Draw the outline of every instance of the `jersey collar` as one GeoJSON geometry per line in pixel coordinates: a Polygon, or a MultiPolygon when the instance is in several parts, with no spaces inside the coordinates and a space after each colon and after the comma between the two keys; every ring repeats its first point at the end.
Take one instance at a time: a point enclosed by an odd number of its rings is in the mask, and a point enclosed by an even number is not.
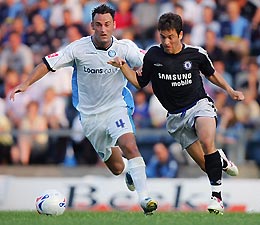
{"type": "Polygon", "coordinates": [[[106,48],[104,48],[96,46],[96,45],[93,40],[93,36],[91,36],[91,40],[94,46],[97,50],[105,50],[105,51],[109,49],[112,45],[114,41],[114,39],[115,38],[111,37],[111,44],[106,48]]]}

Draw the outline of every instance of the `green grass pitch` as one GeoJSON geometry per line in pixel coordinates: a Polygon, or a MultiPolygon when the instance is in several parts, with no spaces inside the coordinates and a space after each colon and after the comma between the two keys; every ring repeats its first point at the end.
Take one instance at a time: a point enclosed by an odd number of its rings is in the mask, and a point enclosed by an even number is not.
{"type": "Polygon", "coordinates": [[[146,216],[140,212],[121,212],[117,211],[109,212],[99,212],[77,211],[66,211],[62,216],[52,216],[40,215],[36,212],[8,211],[0,211],[0,224],[3,225],[70,225],[149,225],[171,225],[169,224],[178,225],[260,225],[260,213],[226,213],[223,215],[216,215],[205,212],[156,212],[151,216],[146,216]]]}

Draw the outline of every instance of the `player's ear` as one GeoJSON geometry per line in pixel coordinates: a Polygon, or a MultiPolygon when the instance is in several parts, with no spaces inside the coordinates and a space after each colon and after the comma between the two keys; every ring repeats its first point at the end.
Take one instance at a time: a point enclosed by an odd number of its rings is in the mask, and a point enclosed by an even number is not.
{"type": "Polygon", "coordinates": [[[114,21],[114,29],[116,29],[116,21],[114,21]]]}
{"type": "Polygon", "coordinates": [[[91,25],[91,27],[94,31],[94,22],[92,20],[91,25]]]}
{"type": "Polygon", "coordinates": [[[179,35],[179,40],[182,40],[183,36],[183,31],[181,31],[179,35]]]}

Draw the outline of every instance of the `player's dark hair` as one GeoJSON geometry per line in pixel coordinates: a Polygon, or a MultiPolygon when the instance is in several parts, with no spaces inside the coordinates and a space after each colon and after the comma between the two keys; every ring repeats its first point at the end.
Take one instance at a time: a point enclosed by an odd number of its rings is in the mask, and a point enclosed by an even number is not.
{"type": "Polygon", "coordinates": [[[101,4],[103,5],[100,5],[97,7],[93,9],[92,14],[92,20],[94,20],[95,15],[98,14],[105,14],[109,13],[112,17],[114,21],[115,11],[115,10],[105,4],[101,4]]]}
{"type": "Polygon", "coordinates": [[[173,30],[174,28],[179,36],[180,33],[183,29],[183,24],[182,19],[178,14],[170,13],[166,13],[162,15],[161,15],[158,22],[157,29],[160,31],[169,30],[173,30]]]}

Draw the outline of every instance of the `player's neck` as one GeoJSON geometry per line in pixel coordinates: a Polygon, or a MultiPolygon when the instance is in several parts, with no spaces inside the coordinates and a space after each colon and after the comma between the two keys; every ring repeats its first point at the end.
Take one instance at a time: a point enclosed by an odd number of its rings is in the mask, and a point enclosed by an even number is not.
{"type": "Polygon", "coordinates": [[[176,47],[177,48],[173,49],[173,54],[179,54],[177,53],[181,52],[182,48],[183,50],[183,45],[181,41],[176,47]]]}
{"type": "Polygon", "coordinates": [[[106,42],[100,42],[96,40],[94,36],[91,36],[92,41],[96,49],[102,50],[106,50],[112,45],[113,41],[112,37],[110,41],[105,43],[106,42]]]}

